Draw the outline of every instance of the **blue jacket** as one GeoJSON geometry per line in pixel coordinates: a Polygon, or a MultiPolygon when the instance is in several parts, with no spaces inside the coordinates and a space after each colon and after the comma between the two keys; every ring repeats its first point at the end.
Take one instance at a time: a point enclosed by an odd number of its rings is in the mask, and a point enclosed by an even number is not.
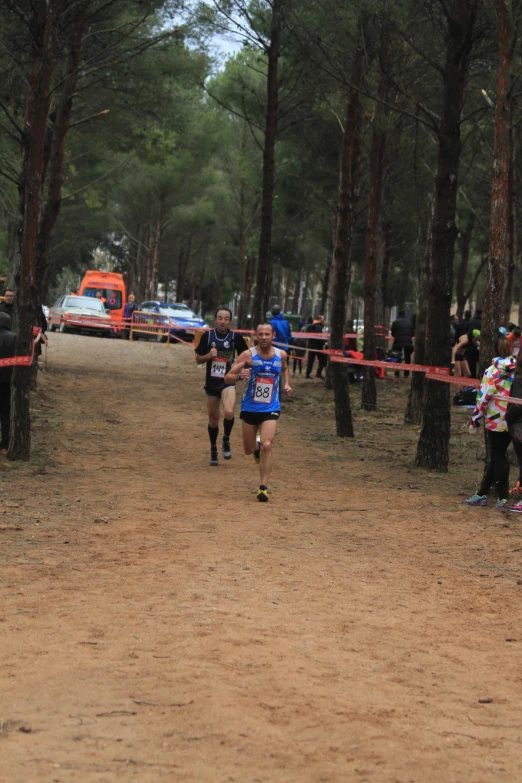
{"type": "Polygon", "coordinates": [[[281,313],[271,318],[270,322],[275,332],[275,342],[283,344],[276,346],[285,350],[291,342],[291,328],[290,324],[281,313]]]}

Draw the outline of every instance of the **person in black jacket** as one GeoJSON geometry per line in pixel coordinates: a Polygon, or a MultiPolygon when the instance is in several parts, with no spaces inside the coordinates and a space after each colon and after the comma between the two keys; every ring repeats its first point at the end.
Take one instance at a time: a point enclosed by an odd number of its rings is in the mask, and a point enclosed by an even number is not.
{"type": "Polygon", "coordinates": [[[469,326],[471,319],[471,311],[467,309],[464,313],[464,317],[463,320],[459,321],[455,329],[456,335],[456,343],[464,334],[468,334],[469,330],[469,326]]]}
{"type": "MultiPolygon", "coordinates": [[[[519,468],[519,477],[514,488],[509,493],[511,499],[518,501],[517,508],[510,506],[509,510],[522,512],[522,405],[513,403],[508,405],[505,420],[508,425],[519,468]]],[[[522,351],[520,351],[517,357],[517,361],[515,371],[515,375],[510,392],[510,397],[517,398],[522,398],[522,351]]]]}
{"type": "MultiPolygon", "coordinates": [[[[0,367],[0,425],[1,429],[0,454],[7,454],[7,450],[9,445],[10,429],[10,411],[12,366],[0,367]]],[[[0,311],[0,359],[10,358],[15,356],[16,348],[16,334],[11,331],[11,321],[10,316],[6,313],[0,311]]]]}
{"type": "MultiPolygon", "coordinates": [[[[411,320],[406,317],[404,310],[400,310],[397,318],[392,324],[391,333],[394,340],[392,350],[400,354],[404,353],[404,362],[408,364],[411,362],[411,356],[413,352],[413,337],[414,331],[411,320]]],[[[404,376],[409,378],[409,371],[405,371],[404,376]]],[[[397,377],[401,374],[395,371],[395,376],[397,377]]]]}
{"type": "MultiPolygon", "coordinates": [[[[318,365],[316,375],[317,378],[324,379],[322,372],[326,365],[327,359],[327,355],[320,353],[316,354],[312,349],[308,354],[306,373],[305,377],[310,380],[316,355],[318,359],[318,365]]],[[[307,333],[322,333],[324,326],[324,316],[320,315],[317,319],[314,320],[312,325],[307,328],[307,333]]],[[[326,341],[318,339],[308,339],[308,348],[314,349],[317,351],[323,350],[325,345],[326,341]]]]}

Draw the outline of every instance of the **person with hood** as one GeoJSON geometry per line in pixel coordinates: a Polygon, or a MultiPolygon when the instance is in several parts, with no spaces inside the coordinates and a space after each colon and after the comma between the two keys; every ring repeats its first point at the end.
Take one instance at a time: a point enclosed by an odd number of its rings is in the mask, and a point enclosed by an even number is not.
{"type": "Polygon", "coordinates": [[[291,327],[289,322],[286,320],[281,312],[280,306],[276,304],[271,308],[272,317],[270,323],[274,331],[274,342],[277,343],[277,347],[288,352],[290,346],[292,341],[291,327]]]}
{"type": "Polygon", "coordinates": [[[508,505],[507,501],[509,493],[509,462],[507,452],[511,437],[506,419],[508,404],[506,398],[510,396],[516,364],[510,353],[509,341],[502,337],[497,340],[496,348],[497,357],[485,372],[479,389],[477,393],[476,404],[469,427],[471,433],[478,432],[480,421],[484,417],[490,453],[489,461],[480,486],[475,494],[464,501],[467,505],[478,506],[487,506],[487,493],[495,483],[498,501],[496,505],[497,509],[505,509],[508,505]]]}
{"type": "MultiPolygon", "coordinates": [[[[9,446],[10,430],[11,381],[13,370],[12,366],[0,367],[0,425],[1,431],[0,450],[0,454],[6,455],[9,446]]],[[[11,331],[11,318],[6,312],[0,312],[0,359],[11,358],[15,356],[16,348],[16,334],[11,331]]]]}

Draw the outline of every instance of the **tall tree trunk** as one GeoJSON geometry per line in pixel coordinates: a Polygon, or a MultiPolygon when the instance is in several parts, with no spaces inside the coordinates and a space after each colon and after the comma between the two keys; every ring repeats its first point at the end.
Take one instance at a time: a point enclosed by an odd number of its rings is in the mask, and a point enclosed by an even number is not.
{"type": "Polygon", "coordinates": [[[151,283],[150,288],[151,292],[150,296],[154,301],[157,297],[159,277],[160,256],[162,237],[164,209],[164,198],[160,198],[159,210],[154,231],[154,247],[151,262],[151,283]]]}
{"type": "Polygon", "coordinates": [[[506,328],[511,320],[511,311],[513,299],[513,293],[517,253],[517,189],[516,142],[514,124],[514,101],[511,99],[510,136],[510,163],[508,197],[508,224],[507,229],[508,233],[507,246],[507,271],[506,282],[504,288],[504,295],[503,310],[505,317],[506,328]]]}
{"type": "Polygon", "coordinates": [[[299,313],[299,304],[301,289],[302,273],[302,269],[300,266],[295,278],[294,291],[293,295],[292,308],[292,312],[295,314],[299,313]]]}
{"type": "Polygon", "coordinates": [[[290,295],[290,289],[291,285],[292,275],[287,271],[284,291],[283,306],[283,312],[288,312],[289,307],[290,295]]]}
{"type": "MultiPolygon", "coordinates": [[[[18,308],[18,328],[17,355],[29,355],[32,350],[32,328],[36,318],[35,303],[38,298],[37,280],[36,276],[38,256],[38,235],[44,163],[44,152],[53,62],[53,31],[49,19],[50,11],[47,0],[33,0],[31,16],[31,69],[29,75],[22,140],[22,163],[19,190],[20,223],[19,232],[19,267],[15,276],[18,308]]],[[[30,405],[29,394],[31,377],[26,368],[15,367],[13,374],[12,391],[11,434],[8,455],[9,460],[28,460],[30,456],[30,405]]]]}
{"type": "Polygon", "coordinates": [[[69,128],[74,96],[80,72],[79,67],[81,47],[85,24],[85,12],[80,10],[74,22],[69,47],[65,75],[58,107],[56,111],[52,128],[48,162],[43,161],[47,168],[48,181],[47,196],[42,208],[39,226],[37,274],[38,301],[34,303],[35,307],[41,304],[42,300],[44,282],[47,266],[47,255],[52,233],[60,211],[61,206],[64,171],[65,143],[69,128]]]}
{"type": "Polygon", "coordinates": [[[470,252],[471,239],[473,231],[475,219],[475,215],[472,211],[469,216],[466,228],[462,234],[460,243],[461,253],[461,259],[457,275],[456,287],[457,309],[458,320],[462,320],[468,295],[465,290],[465,282],[469,260],[470,252]]]}
{"type": "MultiPolygon", "coordinates": [[[[343,337],[346,315],[346,300],[350,277],[350,269],[354,222],[354,198],[355,186],[354,179],[360,141],[361,126],[359,85],[361,81],[363,56],[362,45],[359,41],[354,57],[351,80],[353,86],[347,98],[345,126],[343,132],[340,166],[336,232],[331,277],[331,348],[343,350],[343,337]]],[[[330,379],[334,393],[336,432],[339,437],[354,437],[352,415],[349,395],[347,369],[345,364],[333,362],[330,365],[330,379]]]]}
{"type": "Polygon", "coordinates": [[[332,259],[331,254],[327,259],[322,280],[321,296],[319,308],[319,314],[326,315],[326,310],[327,308],[330,279],[332,263],[332,259]]]}
{"type": "MultiPolygon", "coordinates": [[[[429,365],[449,366],[451,357],[450,318],[453,284],[453,266],[454,248],[457,234],[456,219],[456,203],[461,145],[461,118],[469,55],[473,40],[472,34],[476,15],[476,3],[469,0],[454,0],[446,5],[447,21],[446,54],[442,108],[438,137],[439,149],[432,228],[431,269],[428,302],[426,360],[429,365]]],[[[417,448],[416,461],[419,466],[446,472],[449,462],[450,412],[449,385],[435,381],[425,381],[423,421],[417,448]]]]}
{"type": "MultiPolygon", "coordinates": [[[[365,288],[364,309],[364,359],[369,360],[375,359],[376,344],[375,313],[376,279],[379,225],[381,213],[386,136],[384,126],[386,115],[384,106],[387,102],[388,80],[386,63],[387,59],[385,32],[383,28],[381,35],[381,72],[378,90],[379,101],[375,114],[371,149],[369,209],[366,239],[365,288]]],[[[377,395],[375,369],[371,367],[364,367],[361,407],[367,411],[377,410],[377,395]]]]}
{"type": "MultiPolygon", "coordinates": [[[[421,279],[419,287],[416,314],[414,347],[415,364],[424,364],[426,355],[426,338],[427,308],[430,280],[431,232],[431,218],[428,223],[423,266],[421,270],[421,279]]],[[[405,414],[405,423],[422,424],[424,387],[425,375],[421,372],[413,372],[409,392],[407,406],[405,414]]]]}
{"type": "Polygon", "coordinates": [[[508,234],[508,216],[511,146],[511,136],[510,127],[513,73],[514,24],[513,16],[512,0],[497,0],[498,22],[499,57],[495,119],[495,131],[489,241],[489,250],[486,287],[484,296],[480,348],[479,378],[490,364],[495,354],[495,345],[499,321],[502,311],[504,286],[506,274],[506,265],[508,234]]]}
{"type": "Polygon", "coordinates": [[[277,130],[278,108],[278,71],[282,7],[285,0],[272,0],[272,11],[270,43],[267,52],[268,67],[267,78],[267,92],[263,154],[262,192],[261,199],[261,219],[256,286],[253,308],[253,322],[257,324],[265,320],[265,314],[269,307],[269,302],[272,279],[271,253],[275,167],[275,147],[277,130]]]}

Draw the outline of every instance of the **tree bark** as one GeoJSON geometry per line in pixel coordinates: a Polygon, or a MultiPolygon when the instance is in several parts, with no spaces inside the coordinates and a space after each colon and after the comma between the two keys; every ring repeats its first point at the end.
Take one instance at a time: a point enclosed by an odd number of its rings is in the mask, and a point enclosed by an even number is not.
{"type": "Polygon", "coordinates": [[[301,288],[302,276],[302,268],[300,267],[297,273],[295,278],[294,291],[292,305],[292,312],[296,314],[299,313],[299,304],[301,288]]]}
{"type": "Polygon", "coordinates": [[[262,192],[261,199],[261,221],[258,256],[257,277],[253,308],[253,323],[257,324],[265,320],[265,314],[268,309],[272,279],[271,253],[275,167],[275,147],[277,131],[278,105],[278,71],[282,7],[285,0],[272,0],[272,11],[270,43],[267,52],[268,65],[267,82],[267,97],[265,119],[265,130],[263,152],[262,192]]]}
{"type": "MultiPolygon", "coordinates": [[[[365,289],[364,310],[364,359],[375,360],[376,342],[375,300],[379,226],[381,213],[386,136],[385,131],[386,112],[383,105],[387,102],[388,86],[386,40],[384,29],[381,35],[381,72],[378,90],[379,101],[375,112],[370,159],[370,188],[368,221],[366,239],[365,289]]],[[[367,411],[377,410],[377,394],[375,369],[371,367],[364,367],[361,407],[367,411]]]]}
{"type": "Polygon", "coordinates": [[[514,101],[511,99],[510,134],[510,164],[508,194],[508,214],[507,237],[507,271],[506,282],[504,288],[504,293],[503,312],[505,316],[506,329],[511,319],[511,311],[513,299],[513,293],[517,253],[517,187],[516,144],[514,122],[514,101]]]}
{"type": "Polygon", "coordinates": [[[150,293],[151,299],[156,299],[158,290],[159,275],[160,255],[162,238],[163,226],[164,207],[165,205],[164,198],[161,198],[160,201],[158,214],[154,231],[154,247],[151,262],[151,282],[150,286],[151,294],[150,293]]]}
{"type": "MultiPolygon", "coordinates": [[[[346,315],[346,300],[349,284],[354,221],[354,195],[357,188],[354,178],[358,177],[359,152],[361,127],[359,86],[361,81],[363,56],[362,45],[359,41],[354,57],[351,79],[352,87],[347,98],[345,126],[343,132],[340,166],[336,232],[334,246],[331,279],[331,348],[336,349],[343,349],[343,337],[346,315]]],[[[339,437],[354,437],[352,415],[349,394],[346,364],[331,362],[329,374],[334,393],[336,432],[339,437]]]]}
{"type": "Polygon", "coordinates": [[[497,0],[498,22],[499,57],[495,119],[495,138],[494,142],[490,224],[486,287],[484,296],[480,348],[479,377],[481,377],[495,355],[495,346],[499,321],[502,311],[504,287],[506,275],[506,265],[508,234],[508,216],[511,146],[511,135],[510,126],[512,94],[514,31],[512,13],[512,0],[497,0]]]}
{"type": "Polygon", "coordinates": [[[319,314],[326,315],[326,312],[328,300],[328,295],[332,262],[331,256],[329,256],[326,263],[322,281],[321,298],[319,308],[319,314]]]}
{"type": "MultiPolygon", "coordinates": [[[[415,364],[424,364],[426,356],[426,335],[427,307],[430,279],[431,224],[431,218],[428,225],[423,266],[421,272],[421,281],[419,286],[416,313],[414,348],[415,364]]],[[[407,406],[405,414],[405,423],[422,424],[425,374],[421,372],[413,372],[409,392],[407,406]]]]}
{"type": "Polygon", "coordinates": [[[460,321],[463,319],[465,307],[468,297],[468,295],[465,290],[465,281],[468,267],[470,252],[471,239],[473,231],[475,219],[473,211],[469,216],[468,222],[466,228],[462,234],[460,243],[461,251],[461,259],[457,275],[456,287],[457,309],[457,315],[460,321]]]}
{"type": "MultiPolygon", "coordinates": [[[[449,366],[451,355],[450,326],[450,309],[452,300],[454,247],[457,234],[456,219],[456,203],[461,145],[461,121],[464,93],[477,3],[469,0],[454,0],[446,5],[447,17],[446,57],[443,77],[444,85],[441,118],[438,131],[439,149],[432,228],[431,268],[428,302],[426,356],[427,365],[449,366]]],[[[449,460],[450,422],[449,385],[435,381],[425,381],[422,427],[417,447],[416,462],[420,467],[447,472],[449,460]]]]}
{"type": "MultiPolygon", "coordinates": [[[[18,328],[17,355],[27,355],[32,353],[32,328],[36,318],[35,306],[38,296],[37,283],[38,237],[46,129],[49,108],[50,88],[53,64],[53,31],[50,22],[51,9],[46,0],[32,0],[31,29],[32,34],[31,57],[22,141],[22,164],[19,188],[20,225],[19,230],[19,267],[16,274],[16,281],[18,312],[18,328]]],[[[30,456],[31,441],[30,432],[30,374],[26,368],[14,367],[12,386],[11,434],[8,454],[9,460],[28,460],[30,456]]]]}

